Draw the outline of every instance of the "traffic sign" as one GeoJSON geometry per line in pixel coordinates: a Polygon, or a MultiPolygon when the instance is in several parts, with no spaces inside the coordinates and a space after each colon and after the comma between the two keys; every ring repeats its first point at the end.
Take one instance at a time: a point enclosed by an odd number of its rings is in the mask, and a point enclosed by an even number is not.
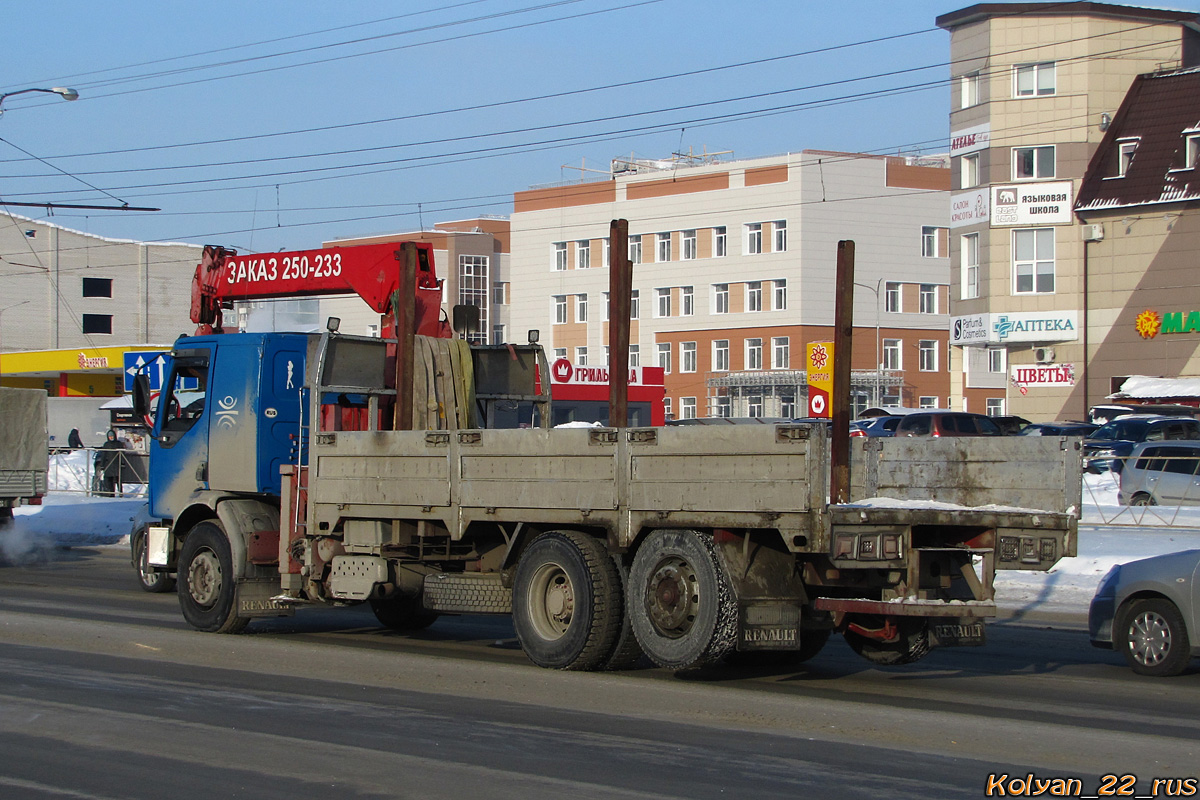
{"type": "Polygon", "coordinates": [[[136,351],[124,353],[124,392],[132,392],[134,377],[140,370],[148,374],[151,391],[161,391],[165,370],[165,351],[136,351]]]}

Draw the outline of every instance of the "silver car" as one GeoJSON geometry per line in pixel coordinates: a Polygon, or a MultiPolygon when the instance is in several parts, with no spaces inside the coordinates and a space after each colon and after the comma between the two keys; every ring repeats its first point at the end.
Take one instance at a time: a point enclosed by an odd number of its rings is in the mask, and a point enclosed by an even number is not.
{"type": "Polygon", "coordinates": [[[1102,580],[1089,608],[1089,637],[1094,646],[1119,651],[1135,673],[1157,677],[1175,676],[1185,670],[1192,657],[1200,654],[1200,550],[1189,550],[1114,566],[1102,580]]]}
{"type": "Polygon", "coordinates": [[[1139,506],[1154,505],[1200,505],[1200,442],[1180,441],[1151,441],[1135,445],[1120,475],[1118,498],[1122,504],[1139,506]]]}

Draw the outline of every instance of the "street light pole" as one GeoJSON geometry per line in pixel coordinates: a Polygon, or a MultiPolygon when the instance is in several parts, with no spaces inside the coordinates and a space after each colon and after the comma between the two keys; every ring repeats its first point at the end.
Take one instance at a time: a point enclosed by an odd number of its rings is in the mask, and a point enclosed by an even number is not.
{"type": "Polygon", "coordinates": [[[873,292],[876,302],[875,312],[876,324],[876,355],[875,388],[873,402],[874,406],[882,406],[881,393],[881,372],[882,368],[881,357],[881,332],[880,328],[881,316],[881,304],[880,291],[884,278],[879,278],[874,288],[869,285],[855,282],[855,285],[864,288],[873,292]]]}
{"type": "Polygon", "coordinates": [[[8,98],[14,96],[29,93],[42,93],[57,94],[67,101],[73,101],[78,99],[79,95],[77,91],[71,88],[63,87],[47,88],[29,88],[0,94],[0,114],[3,114],[3,101],[8,98]]]}

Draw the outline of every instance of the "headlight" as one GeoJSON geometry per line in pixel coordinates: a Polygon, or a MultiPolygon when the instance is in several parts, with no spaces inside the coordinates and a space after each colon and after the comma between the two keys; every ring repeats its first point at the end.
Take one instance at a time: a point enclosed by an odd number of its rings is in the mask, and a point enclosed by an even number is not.
{"type": "Polygon", "coordinates": [[[1096,596],[1115,596],[1115,588],[1119,578],[1120,570],[1120,565],[1115,565],[1109,570],[1101,580],[1096,591],[1096,596]]]}
{"type": "Polygon", "coordinates": [[[1089,456],[1093,458],[1102,457],[1111,457],[1115,455],[1115,450],[1108,448],[1103,449],[1098,449],[1091,452],[1089,456]]]}

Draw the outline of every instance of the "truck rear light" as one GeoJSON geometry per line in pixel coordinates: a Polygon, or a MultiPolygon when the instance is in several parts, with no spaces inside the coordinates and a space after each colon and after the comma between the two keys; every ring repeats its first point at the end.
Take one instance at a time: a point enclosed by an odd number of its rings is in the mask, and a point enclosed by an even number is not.
{"type": "Polygon", "coordinates": [[[43,496],[39,495],[34,497],[26,499],[27,505],[35,505],[39,506],[43,504],[43,496]]]}

